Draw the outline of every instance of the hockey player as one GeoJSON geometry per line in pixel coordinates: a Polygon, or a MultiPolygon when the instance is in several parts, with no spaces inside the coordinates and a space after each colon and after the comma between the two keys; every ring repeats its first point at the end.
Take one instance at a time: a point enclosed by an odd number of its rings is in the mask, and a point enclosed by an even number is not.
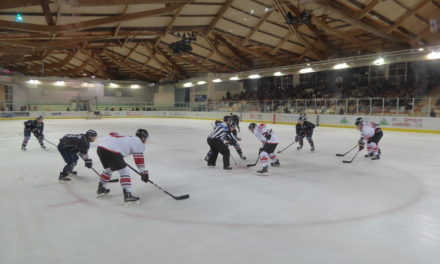
{"type": "Polygon", "coordinates": [[[278,167],[280,166],[280,162],[274,153],[277,146],[279,142],[278,138],[274,131],[268,129],[265,124],[261,124],[257,126],[258,125],[254,123],[250,123],[248,128],[257,138],[259,140],[262,142],[263,146],[260,150],[259,154],[259,158],[261,169],[257,171],[257,175],[266,176],[268,175],[268,157],[272,160],[271,166],[278,167]]]}
{"type": "Polygon", "coordinates": [[[238,130],[238,132],[240,132],[240,128],[239,123],[240,119],[239,116],[235,115],[232,113],[230,113],[230,115],[232,119],[232,124],[235,125],[238,130]]]}
{"type": "Polygon", "coordinates": [[[230,165],[230,152],[228,146],[229,141],[227,139],[227,135],[229,132],[229,125],[231,124],[231,120],[229,116],[224,116],[224,122],[218,123],[215,127],[213,132],[208,136],[207,141],[208,145],[210,146],[210,150],[207,156],[208,160],[207,161],[209,167],[215,167],[218,155],[220,152],[223,156],[223,170],[232,170],[232,167],[230,165]]]}
{"type": "Polygon", "coordinates": [[[29,120],[25,122],[24,123],[24,138],[21,149],[25,151],[26,149],[27,151],[26,146],[31,136],[31,132],[37,139],[42,149],[45,149],[46,147],[43,142],[44,138],[43,132],[44,128],[43,118],[40,114],[35,120],[29,120]]]}
{"type": "Polygon", "coordinates": [[[85,166],[88,168],[92,168],[92,160],[88,157],[88,152],[90,145],[90,143],[95,141],[97,136],[97,132],[93,130],[89,130],[84,134],[67,134],[61,138],[59,143],[57,147],[66,164],[63,169],[59,176],[59,182],[69,182],[72,180],[67,176],[70,174],[76,175],[78,173],[73,170],[76,165],[79,158],[78,153],[85,162],[85,166]]]}
{"type": "Polygon", "coordinates": [[[242,139],[237,136],[237,129],[235,125],[233,124],[232,123],[229,127],[229,134],[228,132],[227,138],[229,142],[230,145],[234,146],[238,154],[242,160],[246,160],[246,158],[243,154],[240,144],[238,142],[242,139]]]}
{"type": "Polygon", "coordinates": [[[311,147],[310,151],[314,151],[315,150],[314,143],[312,139],[313,131],[315,127],[315,125],[307,120],[305,116],[300,116],[296,125],[296,133],[295,142],[299,142],[299,147],[298,145],[297,150],[301,150],[303,146],[303,140],[305,136],[306,138],[309,143],[311,147]]]}
{"type": "Polygon", "coordinates": [[[368,154],[365,155],[365,157],[372,157],[371,160],[379,160],[380,158],[381,151],[378,145],[383,135],[383,133],[379,125],[373,122],[366,122],[360,117],[356,119],[355,124],[356,128],[361,132],[361,137],[358,143],[360,151],[364,149],[365,144],[367,144],[367,148],[368,154]]]}
{"type": "Polygon", "coordinates": [[[147,130],[143,129],[137,129],[135,136],[124,136],[114,132],[110,133],[98,146],[97,153],[104,168],[103,172],[100,176],[100,181],[98,185],[97,193],[98,197],[109,193],[108,183],[114,171],[118,171],[120,175],[120,182],[123,192],[125,205],[129,205],[133,203],[137,204],[139,200],[139,197],[132,196],[131,180],[129,170],[123,158],[133,154],[134,161],[141,175],[141,180],[147,183],[149,182],[149,172],[145,169],[144,158],[145,144],[149,135],[147,130]]]}

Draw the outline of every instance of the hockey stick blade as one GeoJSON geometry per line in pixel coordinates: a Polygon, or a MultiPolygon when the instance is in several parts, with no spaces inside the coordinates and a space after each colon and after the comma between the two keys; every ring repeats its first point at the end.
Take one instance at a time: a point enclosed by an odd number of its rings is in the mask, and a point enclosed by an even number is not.
{"type": "Polygon", "coordinates": [[[345,156],[345,154],[336,154],[336,156],[345,156]]]}
{"type": "Polygon", "coordinates": [[[177,196],[172,197],[177,200],[182,200],[190,198],[190,195],[188,194],[184,195],[175,197],[177,196]]]}
{"type": "Polygon", "coordinates": [[[352,163],[352,160],[344,160],[341,162],[346,163],[352,163]]]}
{"type": "Polygon", "coordinates": [[[111,183],[119,182],[119,179],[112,179],[107,182],[111,183]]]}
{"type": "Polygon", "coordinates": [[[250,167],[256,166],[256,164],[248,164],[245,166],[250,167]]]}

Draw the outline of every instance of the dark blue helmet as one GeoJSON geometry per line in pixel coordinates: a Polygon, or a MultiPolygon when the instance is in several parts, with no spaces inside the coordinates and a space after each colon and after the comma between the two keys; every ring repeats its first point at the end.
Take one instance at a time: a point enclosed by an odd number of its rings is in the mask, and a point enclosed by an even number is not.
{"type": "Polygon", "coordinates": [[[364,121],[362,117],[358,117],[355,122],[355,126],[357,126],[363,123],[364,121]]]}
{"type": "Polygon", "coordinates": [[[248,130],[255,129],[257,127],[256,123],[250,123],[248,127],[250,129],[248,130]]]}
{"type": "Polygon", "coordinates": [[[137,130],[135,135],[140,138],[142,139],[142,137],[146,137],[144,138],[147,139],[149,135],[148,131],[144,129],[139,129],[137,130]]]}

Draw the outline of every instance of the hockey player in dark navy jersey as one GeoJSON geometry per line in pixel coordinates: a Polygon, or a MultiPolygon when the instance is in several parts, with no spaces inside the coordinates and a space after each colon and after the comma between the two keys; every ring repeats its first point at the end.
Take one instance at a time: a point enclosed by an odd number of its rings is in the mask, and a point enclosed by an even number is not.
{"type": "Polygon", "coordinates": [[[67,176],[70,174],[76,175],[76,171],[72,171],[76,165],[79,158],[78,153],[84,161],[87,168],[92,168],[92,161],[88,155],[88,151],[90,146],[90,142],[94,142],[97,136],[97,132],[93,130],[89,130],[84,134],[67,134],[61,138],[59,143],[57,147],[66,164],[63,169],[59,176],[59,182],[69,182],[72,180],[67,176]]]}
{"type": "Polygon", "coordinates": [[[26,147],[29,140],[31,136],[31,133],[36,137],[42,149],[46,148],[43,141],[44,139],[43,131],[44,129],[43,117],[42,116],[38,116],[35,120],[29,120],[25,122],[24,123],[24,139],[22,145],[22,150],[27,150],[26,147]]]}
{"type": "Polygon", "coordinates": [[[315,149],[314,143],[312,139],[313,131],[315,127],[316,126],[312,123],[306,120],[306,117],[302,116],[301,116],[298,121],[296,125],[296,133],[295,142],[299,142],[299,146],[298,146],[297,150],[301,150],[303,146],[303,140],[305,136],[306,138],[309,143],[311,147],[311,151],[314,151],[315,149]]]}

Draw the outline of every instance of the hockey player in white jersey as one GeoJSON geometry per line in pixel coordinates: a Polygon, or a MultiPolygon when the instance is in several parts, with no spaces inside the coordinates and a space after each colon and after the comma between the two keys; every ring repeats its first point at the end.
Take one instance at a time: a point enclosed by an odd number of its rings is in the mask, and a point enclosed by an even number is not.
{"type": "Polygon", "coordinates": [[[147,182],[149,181],[149,175],[148,170],[145,169],[144,159],[145,143],[149,135],[147,130],[143,129],[138,129],[136,132],[136,136],[127,136],[121,135],[116,132],[110,133],[98,146],[97,153],[104,168],[103,172],[100,176],[100,180],[97,191],[97,195],[101,196],[109,193],[108,182],[109,182],[114,171],[118,171],[120,175],[120,183],[123,190],[124,200],[126,205],[133,203],[137,204],[139,200],[139,197],[132,196],[131,180],[129,171],[123,158],[132,155],[133,155],[134,161],[141,175],[142,181],[147,182]]]}
{"type": "Polygon", "coordinates": [[[363,150],[366,143],[367,147],[368,154],[365,155],[365,157],[372,157],[372,160],[379,160],[380,158],[381,151],[378,145],[383,135],[382,129],[379,126],[379,125],[373,122],[366,122],[360,117],[356,119],[355,124],[356,128],[361,132],[361,137],[358,143],[359,147],[359,150],[363,150]]]}
{"type": "Polygon", "coordinates": [[[268,129],[265,124],[261,124],[257,126],[257,124],[251,123],[248,128],[257,138],[257,139],[261,141],[263,145],[260,149],[259,155],[259,159],[261,170],[257,171],[257,175],[268,176],[268,159],[270,158],[272,161],[271,165],[275,167],[279,167],[280,163],[277,157],[274,153],[277,145],[278,145],[279,141],[278,137],[272,129],[268,129]]]}

